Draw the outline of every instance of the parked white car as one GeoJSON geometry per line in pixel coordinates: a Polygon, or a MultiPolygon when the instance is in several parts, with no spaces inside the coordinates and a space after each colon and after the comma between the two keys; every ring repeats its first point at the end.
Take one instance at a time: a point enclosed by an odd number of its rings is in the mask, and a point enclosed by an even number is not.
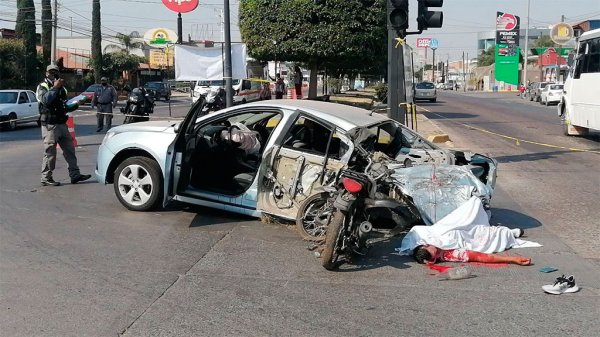
{"type": "Polygon", "coordinates": [[[34,93],[30,90],[24,90],[16,89],[14,90],[0,90],[0,122],[3,129],[14,130],[18,124],[33,122],[38,122],[39,112],[38,102],[34,93]]]}
{"type": "Polygon", "coordinates": [[[551,84],[544,87],[541,91],[540,100],[540,104],[545,104],[547,107],[551,103],[558,104],[561,100],[563,94],[564,84],[551,84]]]}

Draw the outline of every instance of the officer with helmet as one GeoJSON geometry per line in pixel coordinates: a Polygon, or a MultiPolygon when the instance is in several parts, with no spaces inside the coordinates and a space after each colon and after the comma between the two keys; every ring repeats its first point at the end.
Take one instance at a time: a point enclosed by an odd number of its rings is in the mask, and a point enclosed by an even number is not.
{"type": "Polygon", "coordinates": [[[38,85],[36,95],[39,102],[40,121],[44,148],[44,155],[42,160],[41,183],[44,186],[60,186],[61,183],[53,179],[53,172],[55,168],[57,149],[56,151],[57,143],[61,148],[66,161],[67,161],[69,174],[72,185],[91,178],[91,175],[82,175],[77,164],[77,160],[73,140],[66,124],[68,118],[67,113],[75,110],[80,106],[76,103],[67,107],[66,103],[67,97],[67,91],[64,87],[64,80],[60,78],[59,67],[52,64],[46,68],[46,78],[38,85]]]}

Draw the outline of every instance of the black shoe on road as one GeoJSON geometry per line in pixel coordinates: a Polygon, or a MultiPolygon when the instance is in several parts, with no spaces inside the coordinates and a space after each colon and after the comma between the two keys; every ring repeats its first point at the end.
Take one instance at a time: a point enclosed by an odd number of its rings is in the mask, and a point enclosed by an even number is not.
{"type": "Polygon", "coordinates": [[[55,181],[51,178],[43,181],[41,181],[41,185],[44,186],[59,186],[62,184],[59,182],[55,181]]]}
{"type": "Polygon", "coordinates": [[[103,128],[98,128],[96,132],[98,132],[96,133],[102,132],[103,128]]]}
{"type": "Polygon", "coordinates": [[[72,178],[71,181],[72,184],[76,184],[83,181],[87,180],[91,178],[91,175],[80,175],[75,178],[72,178]]]}

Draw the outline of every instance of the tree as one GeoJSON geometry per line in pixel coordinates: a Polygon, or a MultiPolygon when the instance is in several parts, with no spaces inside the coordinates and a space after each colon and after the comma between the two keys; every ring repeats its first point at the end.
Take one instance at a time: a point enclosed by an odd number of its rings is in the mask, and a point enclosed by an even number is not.
{"type": "Polygon", "coordinates": [[[386,16],[386,0],[356,0],[334,1],[294,0],[240,0],[239,22],[242,40],[246,43],[249,55],[260,61],[269,61],[275,59],[305,63],[311,71],[309,97],[316,97],[316,81],[318,68],[327,67],[328,73],[354,75],[360,71],[380,72],[387,59],[386,44],[387,39],[386,16]]]}
{"type": "Polygon", "coordinates": [[[478,66],[482,67],[483,66],[487,66],[495,63],[495,47],[491,47],[481,53],[478,57],[478,66]]]}
{"type": "Polygon", "coordinates": [[[41,14],[42,22],[42,37],[43,61],[44,66],[45,66],[51,63],[50,57],[51,59],[52,37],[52,19],[51,0],[41,0],[42,12],[42,16],[41,14]]]}
{"type": "Polygon", "coordinates": [[[17,0],[17,21],[15,26],[16,36],[23,39],[24,47],[24,68],[23,68],[26,85],[33,86],[38,79],[38,69],[36,43],[37,41],[35,19],[35,6],[33,0],[17,0]]]}
{"type": "Polygon", "coordinates": [[[25,83],[23,75],[24,73],[23,67],[24,51],[23,41],[19,39],[0,39],[0,80],[0,89],[6,89],[22,87],[25,83]]]}
{"type": "Polygon", "coordinates": [[[130,34],[117,33],[115,37],[119,40],[120,44],[113,44],[107,45],[104,49],[105,53],[113,51],[123,51],[129,54],[132,49],[140,49],[144,46],[144,42],[135,40],[141,38],[141,35],[136,31],[132,31],[130,34]]]}
{"type": "Polygon", "coordinates": [[[98,83],[103,74],[102,65],[103,65],[102,58],[102,49],[101,44],[102,40],[101,35],[101,19],[100,4],[100,0],[93,0],[92,7],[92,29],[91,52],[91,57],[90,64],[94,70],[95,82],[98,83]]]}
{"type": "Polygon", "coordinates": [[[541,48],[556,47],[556,45],[552,40],[550,36],[546,35],[544,36],[540,36],[536,41],[534,44],[534,48],[541,48]]]}
{"type": "Polygon", "coordinates": [[[139,68],[139,64],[146,62],[145,58],[140,56],[128,54],[127,52],[123,51],[117,52],[104,54],[103,59],[103,73],[107,75],[113,79],[120,77],[123,72],[129,72],[137,70],[139,68]]]}

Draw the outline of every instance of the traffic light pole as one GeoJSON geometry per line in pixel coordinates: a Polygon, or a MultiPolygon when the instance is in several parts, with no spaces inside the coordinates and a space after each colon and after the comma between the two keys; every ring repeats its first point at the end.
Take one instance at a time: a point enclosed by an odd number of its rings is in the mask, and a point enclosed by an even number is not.
{"type": "Polygon", "coordinates": [[[403,34],[397,32],[393,29],[388,29],[388,117],[401,123],[406,125],[405,114],[406,116],[406,93],[405,82],[403,45],[399,43],[396,43],[396,37],[404,38],[403,34]]]}

